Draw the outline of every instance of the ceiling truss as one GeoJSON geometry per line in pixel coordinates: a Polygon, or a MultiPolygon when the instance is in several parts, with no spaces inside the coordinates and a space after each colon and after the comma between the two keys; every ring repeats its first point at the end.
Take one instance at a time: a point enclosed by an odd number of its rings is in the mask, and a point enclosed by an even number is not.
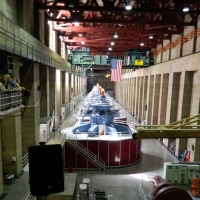
{"type": "Polygon", "coordinates": [[[176,34],[181,35],[183,32],[185,26],[192,26],[195,28],[197,25],[197,20],[200,13],[200,0],[141,0],[129,1],[133,9],[129,11],[125,10],[126,0],[42,0],[38,0],[37,10],[46,10],[46,20],[49,20],[53,22],[53,29],[59,32],[59,35],[62,36],[62,41],[72,49],[85,47],[90,48],[92,54],[115,56],[123,56],[131,49],[143,49],[147,51],[152,51],[157,48],[157,45],[162,44],[164,40],[170,40],[172,35],[176,34]],[[181,10],[186,4],[191,10],[185,13],[181,10]],[[79,26],[75,26],[75,22],[79,22],[79,26]],[[114,34],[118,34],[118,38],[114,38],[114,34]],[[113,47],[111,51],[108,50],[109,47],[113,47]],[[114,41],[114,45],[110,44],[114,41]],[[153,39],[148,37],[153,36],[153,39]]]}

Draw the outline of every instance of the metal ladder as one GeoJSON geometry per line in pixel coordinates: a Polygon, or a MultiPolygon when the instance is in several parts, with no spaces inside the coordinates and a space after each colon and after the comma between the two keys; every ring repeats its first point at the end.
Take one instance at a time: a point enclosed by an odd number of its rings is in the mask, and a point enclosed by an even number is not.
{"type": "Polygon", "coordinates": [[[80,153],[91,162],[97,166],[99,168],[103,170],[105,170],[105,162],[102,160],[96,155],[86,148],[76,140],[75,140],[71,138],[69,137],[71,136],[66,136],[66,141],[69,145],[80,153]]]}

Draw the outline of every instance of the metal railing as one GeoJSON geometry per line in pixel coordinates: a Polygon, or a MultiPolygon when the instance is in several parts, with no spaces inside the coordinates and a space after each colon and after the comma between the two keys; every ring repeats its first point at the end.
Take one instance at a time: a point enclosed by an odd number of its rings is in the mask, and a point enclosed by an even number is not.
{"type": "Polygon", "coordinates": [[[168,148],[170,152],[174,154],[176,149],[176,140],[175,140],[171,143],[170,144],[169,148],[168,148]]]}
{"type": "Polygon", "coordinates": [[[105,162],[102,160],[96,155],[89,150],[81,144],[76,140],[72,138],[68,135],[67,134],[65,142],[66,141],[71,147],[72,147],[80,153],[98,167],[103,170],[105,170],[105,162]]]}
{"type": "Polygon", "coordinates": [[[59,55],[50,49],[28,33],[22,29],[17,25],[0,12],[0,49],[4,50],[11,53],[21,56],[39,63],[55,68],[64,70],[68,72],[71,72],[71,67],[69,63],[59,55]],[[23,38],[27,38],[26,42],[23,38]],[[1,22],[5,22],[6,23],[1,23],[1,22]]]}
{"type": "Polygon", "coordinates": [[[26,153],[22,158],[22,167],[24,168],[25,167],[29,160],[28,153],[26,153]]]}
{"type": "Polygon", "coordinates": [[[3,112],[8,110],[12,108],[19,107],[21,105],[22,101],[22,97],[21,90],[15,90],[13,91],[0,91],[0,112],[3,112]]]}
{"type": "Polygon", "coordinates": [[[142,200],[147,200],[147,199],[142,187],[142,181],[140,182],[139,180],[138,185],[138,191],[140,196],[142,200]]]}

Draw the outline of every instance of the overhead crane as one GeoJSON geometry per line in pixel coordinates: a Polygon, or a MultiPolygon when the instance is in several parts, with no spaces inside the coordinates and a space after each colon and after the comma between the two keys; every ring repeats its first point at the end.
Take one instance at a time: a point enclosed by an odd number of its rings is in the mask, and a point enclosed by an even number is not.
{"type": "Polygon", "coordinates": [[[132,137],[135,139],[148,138],[200,138],[200,114],[194,116],[186,118],[176,122],[166,125],[135,125],[135,130],[138,132],[134,133],[133,133],[132,137]]]}

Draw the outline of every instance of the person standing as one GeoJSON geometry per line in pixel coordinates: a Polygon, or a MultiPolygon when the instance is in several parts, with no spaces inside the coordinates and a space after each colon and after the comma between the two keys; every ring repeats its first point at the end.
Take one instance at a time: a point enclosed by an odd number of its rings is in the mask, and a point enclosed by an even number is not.
{"type": "Polygon", "coordinates": [[[16,87],[15,80],[14,79],[14,75],[9,76],[11,75],[7,75],[8,79],[7,81],[7,85],[12,89],[15,89],[16,87]]]}

